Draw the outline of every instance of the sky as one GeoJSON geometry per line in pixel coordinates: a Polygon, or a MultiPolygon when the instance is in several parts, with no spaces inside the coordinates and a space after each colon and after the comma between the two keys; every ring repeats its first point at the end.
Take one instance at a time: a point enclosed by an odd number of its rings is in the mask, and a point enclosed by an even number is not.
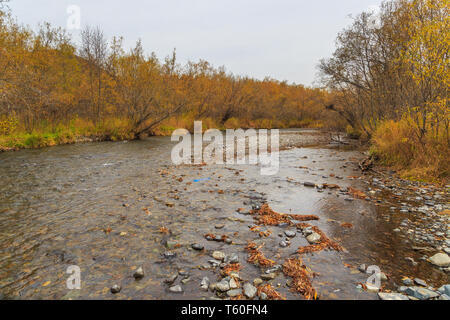
{"type": "MultiPolygon", "coordinates": [[[[379,5],[381,0],[204,0],[20,0],[11,0],[10,7],[14,16],[22,23],[34,28],[40,23],[49,22],[55,26],[67,27],[68,21],[73,24],[77,20],[75,11],[68,12],[68,8],[75,6],[79,7],[81,28],[87,25],[100,27],[109,39],[115,36],[123,36],[125,48],[133,46],[140,38],[147,53],[155,52],[158,57],[163,58],[168,55],[176,48],[179,62],[206,60],[217,67],[225,66],[227,70],[236,74],[261,79],[268,77],[283,81],[311,86],[317,82],[317,65],[320,59],[329,57],[335,49],[335,38],[340,31],[352,22],[351,16],[379,5]]],[[[79,42],[80,29],[71,29],[74,41],[79,42]]]]}

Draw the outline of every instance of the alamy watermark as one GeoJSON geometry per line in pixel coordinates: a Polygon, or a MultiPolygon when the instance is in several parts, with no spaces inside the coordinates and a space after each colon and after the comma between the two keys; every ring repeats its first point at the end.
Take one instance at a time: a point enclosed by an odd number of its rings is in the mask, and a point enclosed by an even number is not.
{"type": "Polygon", "coordinates": [[[81,8],[77,5],[72,5],[68,6],[66,11],[69,16],[68,15],[67,24],[67,29],[70,30],[77,30],[81,29],[81,8]]]}
{"type": "Polygon", "coordinates": [[[241,129],[234,130],[230,129],[226,130],[225,136],[219,129],[211,129],[203,133],[201,120],[194,122],[194,133],[193,138],[189,131],[185,129],[179,129],[175,130],[172,136],[172,141],[179,142],[173,149],[171,156],[172,161],[175,165],[188,164],[227,164],[232,165],[236,164],[240,165],[247,164],[254,165],[261,164],[261,175],[274,175],[278,173],[279,169],[279,130],[275,129],[270,131],[265,129],[256,130],[252,129],[245,130],[241,129]],[[206,141],[207,145],[203,146],[206,141]]]}

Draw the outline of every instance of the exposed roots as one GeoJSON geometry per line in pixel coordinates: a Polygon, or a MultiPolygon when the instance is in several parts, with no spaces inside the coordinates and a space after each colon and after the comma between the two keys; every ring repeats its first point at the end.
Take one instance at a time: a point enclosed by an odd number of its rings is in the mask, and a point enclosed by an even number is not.
{"type": "Polygon", "coordinates": [[[262,295],[261,294],[261,293],[265,293],[267,296],[269,300],[286,300],[286,298],[284,297],[273,288],[270,284],[268,284],[258,287],[258,296],[262,295]]]}
{"type": "Polygon", "coordinates": [[[259,266],[266,267],[270,267],[274,265],[275,263],[273,260],[267,259],[264,255],[260,250],[264,245],[262,245],[258,247],[255,243],[251,242],[247,245],[246,249],[249,251],[248,262],[254,264],[258,264],[259,266]]]}
{"type": "Polygon", "coordinates": [[[291,258],[284,263],[283,267],[283,271],[285,275],[292,278],[292,283],[291,290],[298,293],[302,294],[307,300],[317,300],[317,292],[312,286],[310,278],[314,277],[314,273],[306,267],[303,263],[301,259],[295,258],[291,258]]]}

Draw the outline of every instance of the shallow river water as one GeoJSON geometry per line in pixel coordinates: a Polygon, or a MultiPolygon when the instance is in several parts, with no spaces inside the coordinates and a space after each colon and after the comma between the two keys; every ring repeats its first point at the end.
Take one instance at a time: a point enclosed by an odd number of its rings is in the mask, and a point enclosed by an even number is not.
{"type": "MultiPolygon", "coordinates": [[[[228,255],[237,253],[243,269],[239,272],[242,278],[253,282],[264,270],[247,262],[246,244],[254,240],[265,244],[262,250],[267,258],[281,264],[300,247],[309,244],[300,232],[286,249],[279,246],[282,236],[289,226],[261,227],[272,232],[269,237],[263,238],[248,229],[254,222],[252,216],[238,213],[239,208],[251,209],[253,202],[267,202],[276,212],[319,215],[320,220],[312,223],[345,248],[344,252],[326,251],[305,255],[302,261],[318,275],[312,281],[322,299],[377,299],[376,295],[357,288],[358,283],[365,282],[369,275],[357,271],[359,264],[376,265],[389,277],[386,288],[396,288],[405,276],[418,277],[437,287],[448,282],[448,275],[420,258],[422,254],[413,250],[405,237],[394,231],[405,218],[414,219],[409,213],[393,212],[391,207],[405,201],[384,191],[377,197],[383,201],[352,200],[335,190],[318,191],[304,186],[304,182],[337,184],[342,187],[354,187],[367,193],[369,187],[356,164],[365,156],[360,152],[328,145],[328,135],[308,130],[285,130],[281,136],[280,172],[273,176],[261,176],[259,167],[247,165],[175,166],[171,163],[170,153],[174,145],[169,138],[150,138],[144,141],[90,143],[0,154],[0,294],[3,298],[22,299],[209,299],[215,294],[200,290],[200,281],[206,276],[213,281],[218,279],[217,269],[205,269],[213,251],[220,250],[228,255]],[[179,271],[189,280],[182,283],[184,294],[171,293],[163,280],[179,271]],[[78,265],[81,271],[81,290],[68,290],[66,283],[68,278],[67,267],[78,265]],[[207,233],[229,236],[234,243],[212,242],[204,239],[207,233]],[[138,282],[133,277],[135,269],[142,266],[146,276],[138,282]],[[110,289],[116,283],[123,288],[118,295],[111,294],[110,289]],[[190,249],[193,243],[202,244],[206,249],[202,252],[190,249]],[[414,258],[419,263],[413,266],[406,257],[414,258]],[[342,227],[343,223],[351,223],[353,228],[342,227]]],[[[303,299],[300,295],[290,291],[286,284],[287,278],[281,273],[271,282],[277,291],[289,299],[303,299]]]]}

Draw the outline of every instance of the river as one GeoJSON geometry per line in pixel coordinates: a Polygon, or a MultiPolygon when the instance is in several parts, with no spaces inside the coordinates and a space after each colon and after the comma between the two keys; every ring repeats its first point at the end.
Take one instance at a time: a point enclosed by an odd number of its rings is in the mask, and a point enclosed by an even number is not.
{"type": "MultiPolygon", "coordinates": [[[[369,276],[358,271],[359,264],[376,265],[390,278],[384,285],[386,289],[395,289],[405,276],[418,277],[435,287],[448,283],[448,274],[421,258],[424,253],[413,249],[414,243],[408,233],[409,228],[393,231],[407,220],[413,224],[423,218],[415,212],[401,212],[400,208],[406,204],[415,208],[420,206],[404,192],[399,197],[397,189],[384,188],[376,193],[370,176],[364,178],[356,163],[365,157],[359,150],[328,144],[328,135],[312,130],[283,130],[281,136],[280,172],[273,176],[262,176],[258,166],[244,165],[174,166],[171,162],[170,153],[174,145],[169,138],[153,137],[143,141],[90,143],[14,152],[0,154],[0,293],[3,298],[18,299],[207,299],[214,296],[214,292],[200,290],[201,279],[206,276],[213,282],[220,279],[217,268],[207,268],[212,252],[219,250],[229,255],[237,253],[241,266],[240,277],[251,282],[265,270],[247,262],[246,244],[250,241],[264,242],[263,255],[280,264],[294,254],[297,248],[308,244],[304,236],[299,232],[285,249],[280,246],[288,226],[259,227],[263,231],[270,231],[270,235],[262,238],[250,229],[255,222],[252,216],[238,213],[239,208],[249,209],[256,203],[268,203],[273,210],[284,213],[317,215],[321,219],[312,223],[345,248],[344,252],[324,251],[303,255],[303,263],[318,275],[311,281],[321,299],[377,299],[377,295],[358,288],[358,283],[364,283],[369,276]],[[80,266],[81,274],[81,290],[68,290],[66,283],[68,277],[67,268],[72,265],[80,266]],[[171,293],[163,280],[176,273],[183,289],[183,294],[171,293]],[[350,186],[372,196],[369,200],[350,199],[344,190],[350,186]],[[338,184],[342,190],[322,190],[305,186],[303,182],[338,184]],[[232,244],[205,240],[205,234],[228,235],[232,244]],[[146,276],[137,282],[132,275],[138,267],[143,267],[146,276]],[[114,283],[123,287],[119,294],[113,295],[109,290],[114,283]],[[190,247],[195,242],[206,249],[199,252],[190,247]]],[[[304,299],[286,285],[288,279],[280,272],[272,282],[274,288],[288,299],[304,299]]],[[[438,223],[435,232],[447,227],[449,217],[443,217],[438,223]]],[[[440,192],[440,202],[448,204],[448,194],[440,192]]]]}

